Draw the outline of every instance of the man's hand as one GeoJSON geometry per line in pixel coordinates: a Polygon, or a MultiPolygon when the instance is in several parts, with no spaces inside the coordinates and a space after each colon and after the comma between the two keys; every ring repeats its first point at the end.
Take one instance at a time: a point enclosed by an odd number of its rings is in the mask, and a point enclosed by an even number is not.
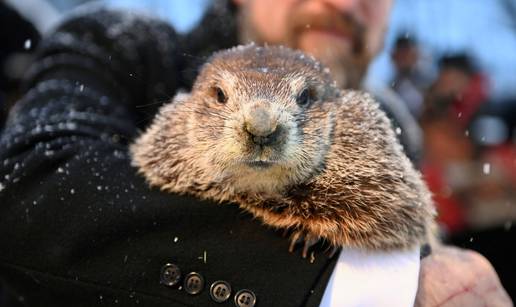
{"type": "Polygon", "coordinates": [[[419,281],[419,287],[416,298],[415,306],[420,307],[429,307],[440,306],[444,307],[465,306],[514,306],[510,298],[504,289],[494,269],[485,257],[475,252],[452,247],[440,247],[433,251],[431,255],[422,260],[419,281]]]}

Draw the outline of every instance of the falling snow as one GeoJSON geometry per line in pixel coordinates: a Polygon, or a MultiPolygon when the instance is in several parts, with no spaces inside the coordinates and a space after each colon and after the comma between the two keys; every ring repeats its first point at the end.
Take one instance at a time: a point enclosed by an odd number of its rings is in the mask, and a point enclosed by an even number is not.
{"type": "Polygon", "coordinates": [[[490,163],[484,163],[483,166],[483,173],[487,175],[488,173],[489,175],[491,171],[491,167],[490,163]]]}
{"type": "Polygon", "coordinates": [[[31,48],[32,44],[32,43],[31,39],[26,39],[28,40],[25,40],[24,44],[24,48],[25,50],[29,50],[31,48]]]}

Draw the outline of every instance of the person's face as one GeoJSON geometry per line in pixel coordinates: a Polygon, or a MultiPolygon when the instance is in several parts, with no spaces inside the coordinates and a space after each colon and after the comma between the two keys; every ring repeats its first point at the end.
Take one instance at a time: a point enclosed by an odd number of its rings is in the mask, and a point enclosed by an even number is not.
{"type": "Polygon", "coordinates": [[[393,0],[234,0],[241,8],[242,40],[260,43],[281,44],[296,48],[313,55],[330,68],[334,77],[341,86],[358,88],[370,61],[381,49],[388,20],[388,16],[393,0]]]}
{"type": "Polygon", "coordinates": [[[392,57],[394,63],[398,72],[403,73],[408,73],[412,71],[415,67],[417,63],[419,54],[417,49],[414,45],[409,47],[400,47],[394,50],[392,57]]]}
{"type": "Polygon", "coordinates": [[[434,95],[442,97],[449,97],[453,99],[463,93],[471,82],[471,77],[466,73],[458,69],[452,68],[443,68],[439,73],[438,77],[434,83],[432,91],[434,95]]]}

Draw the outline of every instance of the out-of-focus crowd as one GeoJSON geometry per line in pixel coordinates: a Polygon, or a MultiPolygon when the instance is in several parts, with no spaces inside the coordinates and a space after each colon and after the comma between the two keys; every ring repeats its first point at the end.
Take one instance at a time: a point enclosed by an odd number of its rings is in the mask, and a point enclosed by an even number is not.
{"type": "Polygon", "coordinates": [[[430,54],[416,38],[405,33],[396,39],[390,53],[395,72],[390,86],[400,96],[422,128],[424,146],[421,167],[422,173],[433,195],[437,207],[444,242],[478,251],[490,259],[510,293],[515,293],[516,279],[512,273],[516,268],[514,243],[516,222],[516,98],[501,101],[491,99],[488,76],[481,71],[475,58],[466,51],[443,55],[433,60],[430,54]]]}
{"type": "Polygon", "coordinates": [[[437,76],[432,70],[425,52],[414,37],[404,34],[396,39],[391,52],[391,58],[396,72],[391,85],[406,104],[413,116],[417,118],[424,132],[424,148],[422,172],[434,196],[445,234],[451,236],[466,230],[479,230],[499,226],[510,229],[516,218],[516,134],[516,101],[490,101],[489,83],[485,75],[477,67],[474,58],[465,52],[444,55],[436,61],[438,67],[437,76]]]}

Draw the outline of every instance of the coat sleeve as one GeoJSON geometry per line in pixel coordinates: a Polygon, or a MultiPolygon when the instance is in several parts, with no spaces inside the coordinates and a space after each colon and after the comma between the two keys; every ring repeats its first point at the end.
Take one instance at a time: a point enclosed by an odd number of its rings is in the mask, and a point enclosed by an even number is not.
{"type": "MultiPolygon", "coordinates": [[[[170,26],[152,19],[126,13],[99,9],[94,11],[79,12],[69,17],[50,35],[40,43],[38,55],[29,73],[24,96],[14,106],[0,140],[0,306],[5,294],[22,304],[56,306],[56,300],[61,299],[69,306],[75,295],[91,293],[83,303],[90,306],[108,299],[107,305],[113,304],[116,299],[96,287],[100,282],[103,286],[127,284],[128,275],[126,270],[135,255],[121,254],[117,246],[124,243],[130,245],[138,234],[158,226],[170,211],[160,211],[165,203],[175,201],[170,197],[151,190],[130,165],[127,145],[138,131],[152,115],[153,106],[171,96],[175,90],[176,34],[170,26]]],[[[140,271],[133,278],[137,280],[146,272],[140,271]]],[[[120,296],[128,300],[130,296],[122,291],[120,296]]]]}

